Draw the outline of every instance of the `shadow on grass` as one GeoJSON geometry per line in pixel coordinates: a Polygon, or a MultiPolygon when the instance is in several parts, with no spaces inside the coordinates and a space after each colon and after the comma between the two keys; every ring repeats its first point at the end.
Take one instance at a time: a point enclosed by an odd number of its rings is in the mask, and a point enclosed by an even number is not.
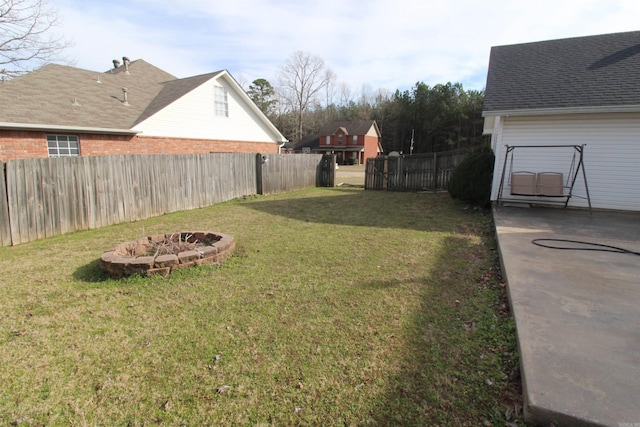
{"type": "Polygon", "coordinates": [[[248,208],[271,214],[301,221],[335,225],[358,226],[385,228],[399,228],[430,231],[453,231],[452,222],[449,218],[453,202],[447,193],[405,192],[394,192],[365,190],[356,188],[334,188],[327,189],[332,195],[317,197],[277,199],[279,200],[260,199],[246,204],[248,208]]]}
{"type": "MultiPolygon", "coordinates": [[[[505,407],[521,404],[520,383],[504,373],[518,370],[518,362],[513,324],[508,315],[497,310],[503,295],[497,278],[489,282],[483,280],[494,265],[486,257],[489,252],[484,245],[476,245],[463,238],[449,236],[444,243],[431,275],[421,279],[420,304],[403,331],[406,347],[396,365],[395,374],[387,379],[387,391],[370,415],[376,425],[482,425],[488,422],[492,425],[503,425],[505,421],[505,407]],[[464,263],[452,262],[452,256],[465,259],[464,263]]],[[[377,289],[396,287],[400,280],[394,279],[387,282],[370,282],[364,286],[377,289]]]]}
{"type": "Polygon", "coordinates": [[[104,271],[101,267],[100,261],[101,260],[97,259],[76,269],[72,275],[74,279],[85,282],[91,283],[95,283],[104,282],[112,279],[104,272],[104,271]]]}

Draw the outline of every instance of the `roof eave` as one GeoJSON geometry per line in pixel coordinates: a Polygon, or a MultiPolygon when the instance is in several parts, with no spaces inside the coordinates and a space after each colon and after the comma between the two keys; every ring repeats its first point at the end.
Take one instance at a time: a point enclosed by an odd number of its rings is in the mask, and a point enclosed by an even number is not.
{"type": "Polygon", "coordinates": [[[640,105],[620,105],[618,106],[604,106],[582,107],[545,108],[531,109],[494,110],[486,111],[482,111],[482,117],[499,116],[531,116],[554,115],[579,114],[613,113],[631,113],[640,112],[640,105]]]}
{"type": "Polygon", "coordinates": [[[0,129],[11,130],[51,131],[59,131],[83,133],[102,134],[112,134],[135,135],[141,133],[141,131],[130,129],[104,128],[60,125],[40,124],[18,123],[0,122],[0,129]]]}

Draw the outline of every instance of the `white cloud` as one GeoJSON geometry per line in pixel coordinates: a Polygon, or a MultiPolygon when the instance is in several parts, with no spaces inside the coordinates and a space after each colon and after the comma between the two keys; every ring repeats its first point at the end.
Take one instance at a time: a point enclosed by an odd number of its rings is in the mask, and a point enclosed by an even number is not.
{"type": "Polygon", "coordinates": [[[449,82],[462,82],[466,89],[483,89],[491,46],[613,32],[637,30],[637,18],[640,14],[640,3],[635,0],[582,0],[560,1],[487,0],[483,3],[472,0],[431,0],[419,2],[414,0],[238,0],[231,1],[211,0],[141,0],[116,1],[52,0],[52,6],[59,8],[65,24],[63,29],[76,43],[71,53],[78,67],[100,71],[110,68],[112,59],[127,55],[132,59],[141,58],[181,78],[226,68],[240,80],[251,81],[259,77],[274,81],[278,69],[295,50],[302,50],[320,56],[341,80],[357,92],[364,84],[375,89],[404,90],[421,81],[430,85],[449,82]]]}

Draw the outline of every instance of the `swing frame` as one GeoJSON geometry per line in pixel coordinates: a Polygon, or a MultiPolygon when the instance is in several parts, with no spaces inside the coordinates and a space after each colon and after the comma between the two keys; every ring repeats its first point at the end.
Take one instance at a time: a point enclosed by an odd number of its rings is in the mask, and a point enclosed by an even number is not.
{"type": "MultiPolygon", "coordinates": [[[[555,196],[542,194],[518,195],[518,196],[538,198],[542,197],[547,198],[554,197],[565,198],[563,207],[567,207],[571,197],[579,197],[573,195],[573,189],[580,171],[582,172],[588,205],[590,215],[592,212],[592,208],[584,163],[584,151],[586,144],[581,145],[521,145],[515,146],[505,145],[506,148],[497,200],[498,206],[502,206],[502,204],[505,200],[503,196],[507,163],[509,163],[511,172],[513,168],[513,155],[516,148],[528,148],[532,149],[543,148],[574,148],[574,154],[567,179],[567,185],[563,185],[563,194],[555,196]],[[569,188],[568,194],[564,194],[564,188],[569,188]],[[577,165],[575,162],[577,154],[578,160],[577,165]],[[511,161],[509,162],[509,156],[511,153],[511,161]]],[[[526,199],[506,199],[511,201],[526,202],[526,199]]],[[[551,201],[545,201],[548,203],[554,203],[551,201]]],[[[556,172],[547,172],[551,174],[556,172]]]]}

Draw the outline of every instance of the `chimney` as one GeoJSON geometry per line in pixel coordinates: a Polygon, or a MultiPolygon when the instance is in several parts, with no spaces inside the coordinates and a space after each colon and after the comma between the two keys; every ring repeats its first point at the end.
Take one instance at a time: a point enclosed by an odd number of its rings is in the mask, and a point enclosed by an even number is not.
{"type": "Polygon", "coordinates": [[[128,89],[126,88],[122,88],[123,94],[123,99],[124,97],[123,104],[127,106],[129,105],[128,100],[128,89]]]}
{"type": "Polygon", "coordinates": [[[123,57],[123,62],[125,69],[125,73],[128,74],[129,74],[129,69],[130,61],[128,57],[123,57]]]}
{"type": "Polygon", "coordinates": [[[116,59],[115,59],[111,62],[113,62],[114,68],[115,69],[117,69],[120,65],[120,61],[116,59]]]}

